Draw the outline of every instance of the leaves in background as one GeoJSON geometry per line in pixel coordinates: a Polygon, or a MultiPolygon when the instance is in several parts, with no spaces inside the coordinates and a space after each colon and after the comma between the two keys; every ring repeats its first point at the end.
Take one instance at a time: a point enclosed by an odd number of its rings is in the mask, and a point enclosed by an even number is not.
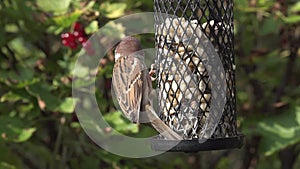
{"type": "Polygon", "coordinates": [[[122,133],[129,133],[127,132],[133,133],[137,133],[138,131],[138,125],[136,124],[134,124],[127,120],[126,117],[124,117],[122,113],[118,111],[114,112],[112,112],[108,114],[105,115],[104,118],[114,129],[122,133]]]}
{"type": "Polygon", "coordinates": [[[106,16],[108,18],[117,18],[123,15],[124,15],[125,10],[127,6],[126,3],[115,3],[105,2],[100,5],[100,15],[102,14],[106,16]]]}
{"type": "Polygon", "coordinates": [[[98,21],[93,21],[85,28],[85,32],[88,34],[92,34],[96,32],[96,30],[97,32],[99,28],[98,27],[98,21]]]}
{"type": "Polygon", "coordinates": [[[264,154],[268,156],[273,154],[278,151],[283,149],[288,146],[292,145],[298,142],[300,142],[300,107],[296,107],[296,108],[290,111],[277,116],[265,118],[258,123],[257,131],[263,136],[260,147],[260,149],[264,154]]]}
{"type": "Polygon", "coordinates": [[[1,136],[0,140],[18,142],[23,142],[28,140],[36,130],[36,128],[30,127],[30,125],[26,123],[27,122],[23,120],[15,117],[0,116],[1,121],[0,126],[0,132],[1,136]]]}
{"type": "Polygon", "coordinates": [[[39,7],[41,9],[46,12],[65,12],[67,11],[69,6],[71,2],[71,0],[37,0],[37,4],[39,7]]]}
{"type": "Polygon", "coordinates": [[[65,113],[73,113],[75,108],[75,99],[70,97],[69,98],[65,98],[60,104],[58,108],[58,111],[65,113]]]}
{"type": "MultiPolygon", "coordinates": [[[[153,0],[134,0],[120,1],[104,0],[98,1],[72,0],[0,0],[0,16],[5,16],[0,19],[0,146],[0,169],[39,168],[59,169],[64,168],[139,168],[143,169],[154,168],[241,168],[247,148],[243,148],[239,150],[225,151],[202,152],[201,156],[192,154],[168,153],[156,157],[144,159],[127,159],[108,152],[98,147],[84,132],[79,122],[74,110],[74,104],[77,100],[72,97],[72,77],[77,58],[85,51],[71,50],[62,46],[60,33],[73,31],[75,22],[81,22],[88,36],[99,30],[109,38],[98,36],[99,44],[108,43],[113,39],[124,37],[126,30],[125,23],[119,24],[114,19],[137,12],[153,11],[153,0]]],[[[290,45],[292,39],[299,36],[300,10],[300,2],[289,0],[283,5],[274,0],[235,0],[234,9],[236,70],[238,124],[247,138],[257,135],[261,137],[259,156],[254,162],[252,168],[280,168],[281,166],[277,153],[290,145],[300,143],[300,108],[296,101],[300,93],[298,73],[300,69],[299,57],[296,57],[294,69],[289,75],[288,81],[281,81],[291,54],[290,45]],[[279,115],[272,112],[268,114],[263,113],[268,105],[272,100],[279,85],[285,83],[283,96],[280,101],[290,107],[288,112],[284,107],[279,115]]],[[[105,118],[114,129],[127,135],[133,135],[137,137],[146,137],[157,134],[155,130],[147,126],[133,124],[123,116],[121,112],[116,111],[110,93],[110,80],[114,63],[110,52],[100,66],[96,79],[96,89],[81,92],[95,94],[99,107],[105,118]]],[[[95,81],[89,77],[91,71],[86,64],[77,67],[76,78],[81,78],[74,87],[94,85],[95,81]]],[[[107,132],[99,128],[98,120],[91,120],[87,118],[86,124],[90,130],[94,130],[98,133],[107,132]]],[[[154,42],[140,35],[144,47],[154,47],[154,42]]],[[[95,63],[90,55],[84,58],[87,64],[95,63]]],[[[299,168],[300,164],[299,156],[294,168],[299,168]]],[[[88,98],[83,104],[89,106],[91,102],[88,98]]],[[[229,1],[222,1],[223,6],[229,1]]],[[[228,9],[222,9],[222,14],[228,9]]]]}

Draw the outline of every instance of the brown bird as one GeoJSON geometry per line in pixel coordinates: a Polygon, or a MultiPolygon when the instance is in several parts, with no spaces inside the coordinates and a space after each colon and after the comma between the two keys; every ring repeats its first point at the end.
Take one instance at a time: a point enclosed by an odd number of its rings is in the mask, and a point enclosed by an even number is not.
{"type": "Polygon", "coordinates": [[[158,116],[152,106],[152,102],[150,98],[149,99],[152,88],[152,85],[148,70],[144,62],[144,53],[142,50],[140,42],[136,38],[132,37],[125,37],[119,44],[116,48],[115,53],[115,65],[114,65],[112,81],[114,91],[121,109],[126,117],[130,120],[135,123],[149,122],[155,129],[167,139],[172,140],[180,140],[183,138],[168,127],[158,116]]]}

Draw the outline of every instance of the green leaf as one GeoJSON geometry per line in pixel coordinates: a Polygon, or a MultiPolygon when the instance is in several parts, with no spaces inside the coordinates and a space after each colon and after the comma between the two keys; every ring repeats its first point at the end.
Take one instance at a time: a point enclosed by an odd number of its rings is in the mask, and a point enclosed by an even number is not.
{"type": "Polygon", "coordinates": [[[116,18],[121,16],[124,15],[125,10],[127,7],[126,3],[115,3],[105,2],[100,5],[100,13],[104,14],[107,18],[116,18]]]}
{"type": "Polygon", "coordinates": [[[38,80],[40,79],[34,78],[33,79],[20,81],[16,86],[15,84],[15,87],[20,88],[24,88],[24,87],[32,85],[40,81],[38,80]]]}
{"type": "Polygon", "coordinates": [[[80,123],[76,122],[73,122],[69,125],[73,128],[81,128],[81,127],[80,123]]]}
{"type": "Polygon", "coordinates": [[[280,25],[281,25],[280,20],[277,20],[273,18],[269,18],[265,20],[262,27],[260,31],[260,35],[265,35],[278,32],[280,25]]]}
{"type": "Polygon", "coordinates": [[[33,70],[29,69],[25,67],[23,67],[20,65],[17,66],[17,71],[12,71],[8,72],[8,78],[13,79],[15,81],[21,82],[16,85],[16,86],[23,87],[22,82],[27,83],[31,83],[31,81],[36,81],[34,80],[33,79],[33,70]]]}
{"type": "Polygon", "coordinates": [[[53,28],[47,31],[53,31],[53,29],[59,32],[60,27],[67,28],[71,26],[74,22],[78,20],[78,19],[81,15],[84,12],[81,10],[75,10],[74,12],[59,16],[53,18],[54,21],[59,27],[55,29],[56,28],[53,28]]]}
{"type": "Polygon", "coordinates": [[[22,129],[17,139],[13,140],[16,142],[23,142],[29,139],[36,130],[36,128],[24,128],[26,129],[22,129]]]}
{"type": "MultiPolygon", "coordinates": [[[[52,33],[56,35],[61,34],[63,32],[64,28],[65,27],[57,26],[51,25],[53,26],[48,27],[48,29],[46,30],[48,33],[52,33]]],[[[70,23],[69,27],[71,25],[70,23]]]]}
{"type": "Polygon", "coordinates": [[[68,8],[70,4],[71,0],[37,0],[37,4],[39,8],[46,12],[63,12],[67,11],[68,8]]]}
{"type": "Polygon", "coordinates": [[[95,32],[99,29],[98,26],[98,21],[93,21],[85,28],[85,32],[88,34],[91,34],[95,32]]]}
{"type": "Polygon", "coordinates": [[[285,112],[285,113],[278,116],[273,117],[269,117],[265,119],[258,123],[257,133],[258,131],[263,137],[261,142],[260,149],[264,154],[268,156],[290,145],[292,145],[300,142],[300,107],[296,107],[295,109],[289,112],[285,112]]]}
{"type": "Polygon", "coordinates": [[[76,71],[72,72],[74,73],[73,76],[82,78],[87,77],[90,71],[89,67],[83,66],[85,65],[77,64],[76,67],[76,71]]]}
{"type": "Polygon", "coordinates": [[[270,8],[268,7],[272,7],[270,6],[274,5],[274,1],[270,0],[272,1],[268,0],[258,0],[258,6],[266,9],[266,10],[270,8]]]}
{"type": "Polygon", "coordinates": [[[0,132],[1,136],[0,139],[8,141],[19,142],[23,142],[28,140],[36,130],[36,128],[31,127],[22,119],[21,119],[14,117],[15,118],[4,116],[0,116],[1,121],[0,124],[0,132]]]}
{"type": "Polygon", "coordinates": [[[14,102],[19,100],[22,98],[20,96],[10,91],[9,92],[1,96],[0,101],[0,102],[11,101],[9,102],[14,102]]]}
{"type": "Polygon", "coordinates": [[[23,168],[21,157],[17,155],[18,154],[14,152],[16,151],[12,151],[8,145],[4,142],[3,141],[2,143],[0,138],[0,151],[1,149],[0,158],[0,168],[2,169],[6,169],[23,168]]]}
{"type": "Polygon", "coordinates": [[[103,27],[102,27],[98,33],[101,35],[102,34],[107,35],[109,37],[116,38],[114,37],[119,38],[120,38],[124,36],[125,36],[124,33],[126,29],[122,24],[114,22],[115,21],[112,21],[108,23],[103,27]]]}
{"type": "Polygon", "coordinates": [[[1,161],[0,164],[0,168],[3,169],[17,169],[14,165],[4,162],[1,161]]]}
{"type": "Polygon", "coordinates": [[[300,125],[300,107],[297,107],[295,108],[296,112],[296,120],[299,125],[300,125]]]}
{"type": "Polygon", "coordinates": [[[290,9],[290,13],[291,12],[295,13],[300,11],[300,1],[299,1],[293,5],[290,9]]]}
{"type": "Polygon", "coordinates": [[[85,6],[85,10],[90,9],[95,5],[95,1],[91,1],[85,6]]]}
{"type": "Polygon", "coordinates": [[[289,15],[291,16],[285,17],[284,16],[283,21],[288,24],[292,24],[300,22],[300,15],[289,15]]]}
{"type": "Polygon", "coordinates": [[[124,118],[121,112],[117,111],[105,115],[104,118],[114,129],[120,132],[125,132],[137,133],[138,131],[138,125],[136,124],[134,124],[124,118]]]}
{"type": "Polygon", "coordinates": [[[46,106],[46,109],[49,110],[56,111],[59,106],[61,102],[60,99],[55,96],[51,93],[51,87],[46,84],[37,83],[37,84],[32,85],[28,87],[28,91],[34,96],[38,99],[40,99],[45,102],[46,106]]]}
{"type": "Polygon", "coordinates": [[[65,101],[64,99],[60,105],[59,104],[58,111],[59,111],[63,113],[70,113],[74,112],[75,106],[74,107],[75,103],[75,99],[70,97],[71,98],[65,98],[65,101]]]}

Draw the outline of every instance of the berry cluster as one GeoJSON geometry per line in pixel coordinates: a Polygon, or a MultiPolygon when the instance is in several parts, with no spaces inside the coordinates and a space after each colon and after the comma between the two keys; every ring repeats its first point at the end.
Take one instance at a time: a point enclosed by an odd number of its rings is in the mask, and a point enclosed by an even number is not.
{"type": "Polygon", "coordinates": [[[63,45],[72,49],[76,49],[81,44],[90,56],[95,54],[95,52],[92,48],[92,44],[86,39],[88,39],[86,34],[84,31],[84,27],[79,22],[75,22],[73,26],[73,32],[62,33],[61,35],[62,43],[63,45]]]}

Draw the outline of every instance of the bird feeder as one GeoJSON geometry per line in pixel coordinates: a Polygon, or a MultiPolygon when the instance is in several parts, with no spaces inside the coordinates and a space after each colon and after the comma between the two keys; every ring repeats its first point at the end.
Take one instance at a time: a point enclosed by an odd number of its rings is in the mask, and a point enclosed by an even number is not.
{"type": "Polygon", "coordinates": [[[166,123],[173,130],[184,138],[176,145],[172,144],[174,140],[167,140],[161,136],[152,141],[152,149],[162,151],[176,151],[193,152],[207,150],[217,150],[222,149],[241,148],[243,141],[243,135],[239,134],[237,130],[236,111],[235,72],[233,34],[233,0],[154,0],[155,20],[156,56],[156,68],[157,82],[159,113],[160,119],[166,123]]]}

